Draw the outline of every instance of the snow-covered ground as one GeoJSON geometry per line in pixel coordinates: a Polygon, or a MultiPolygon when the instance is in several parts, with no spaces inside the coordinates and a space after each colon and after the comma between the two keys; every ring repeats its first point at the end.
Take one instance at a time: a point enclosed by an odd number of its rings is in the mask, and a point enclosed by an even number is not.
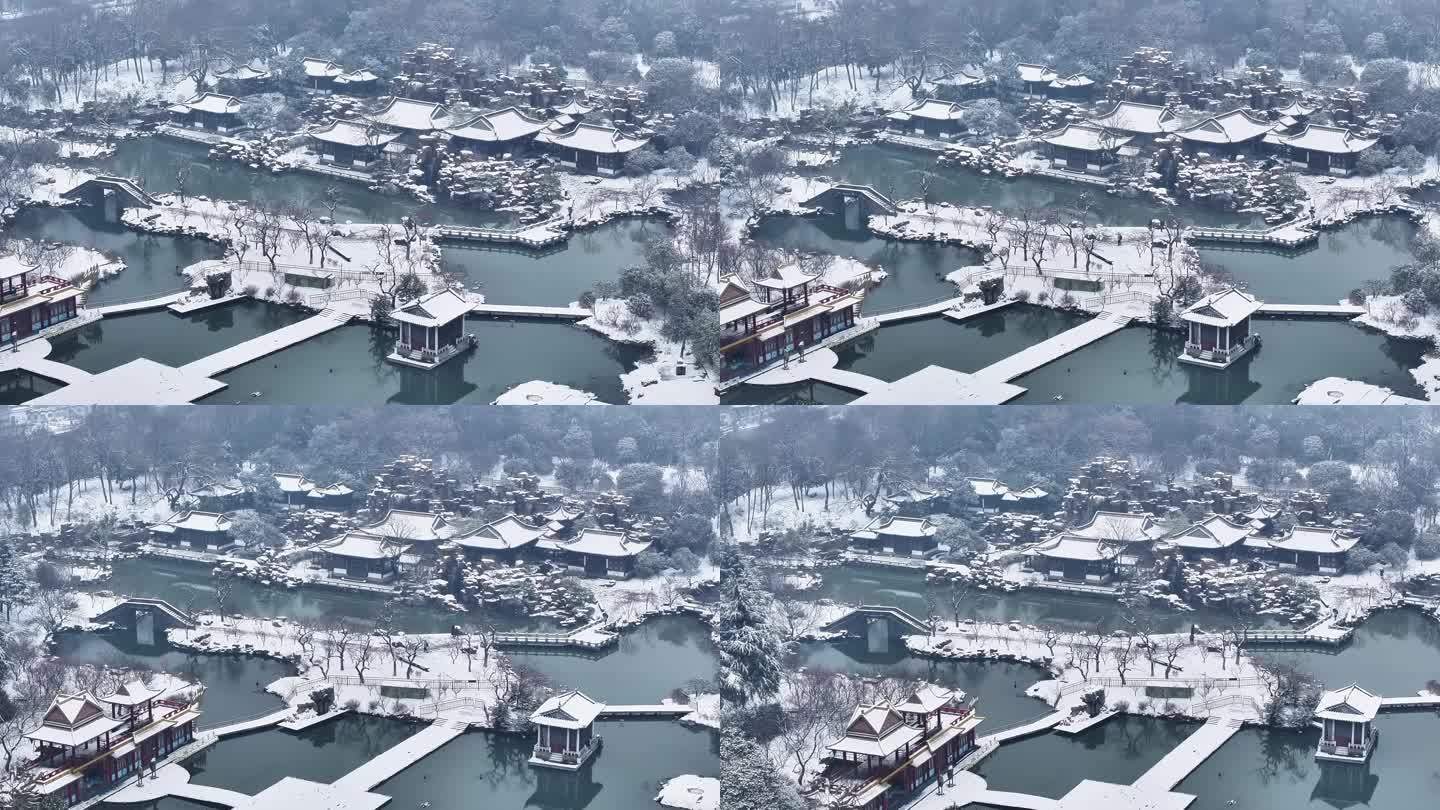
{"type": "Polygon", "coordinates": [[[167,73],[163,71],[159,59],[145,59],[136,63],[126,60],[101,68],[99,75],[83,77],[79,84],[78,93],[73,83],[68,83],[61,98],[45,99],[36,94],[29,101],[29,109],[50,109],[79,110],[89,101],[121,101],[132,98],[139,103],[152,102],[167,104],[186,100],[196,95],[196,83],[172,60],[167,73]]]}
{"type": "Polygon", "coordinates": [[[866,514],[862,501],[852,494],[832,491],[827,508],[825,491],[821,488],[808,489],[798,504],[789,497],[788,490],[776,491],[767,507],[761,490],[752,491],[752,509],[747,509],[747,499],[742,497],[728,505],[730,520],[736,541],[740,543],[754,543],[763,534],[808,526],[824,529],[839,529],[852,530],[862,528],[873,519],[866,514]]]}
{"type": "Polygon", "coordinates": [[[686,774],[667,780],[654,800],[662,807],[674,810],[719,810],[721,790],[720,779],[686,774]]]}
{"type": "Polygon", "coordinates": [[[861,107],[877,107],[888,110],[900,109],[913,102],[913,93],[895,74],[893,67],[884,67],[875,75],[852,68],[848,75],[845,67],[835,66],[797,79],[793,87],[783,87],[771,107],[768,99],[751,97],[746,100],[746,109],[752,115],[788,119],[798,117],[804,110],[839,106],[851,104],[861,107]]]}
{"type": "Polygon", "coordinates": [[[12,533],[25,533],[38,530],[53,531],[63,524],[94,521],[106,515],[149,522],[159,522],[173,514],[164,493],[157,489],[152,481],[137,480],[135,490],[130,489],[128,484],[117,483],[108,502],[98,479],[85,479],[76,483],[72,493],[64,489],[59,491],[53,504],[43,494],[40,499],[40,508],[36,517],[38,526],[24,526],[19,515],[0,508],[0,531],[12,533]]]}

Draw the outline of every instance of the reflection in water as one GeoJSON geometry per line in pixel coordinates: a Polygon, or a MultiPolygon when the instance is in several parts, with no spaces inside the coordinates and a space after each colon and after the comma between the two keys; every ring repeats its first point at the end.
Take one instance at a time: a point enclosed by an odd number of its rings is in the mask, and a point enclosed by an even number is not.
{"type": "Polygon", "coordinates": [[[1073,736],[1051,732],[1005,744],[973,770],[984,777],[992,790],[1021,792],[1058,799],[1086,779],[1129,784],[1197,729],[1198,725],[1146,717],[1120,715],[1073,736]]]}
{"type": "Polygon", "coordinates": [[[193,783],[253,794],[265,789],[285,776],[330,783],[426,727],[421,723],[360,714],[348,713],[298,732],[274,729],[225,738],[207,750],[185,761],[182,765],[191,772],[193,783]]]}
{"type": "Polygon", "coordinates": [[[23,371],[12,371],[0,372],[0,405],[19,405],[63,387],[61,383],[23,371]]]}

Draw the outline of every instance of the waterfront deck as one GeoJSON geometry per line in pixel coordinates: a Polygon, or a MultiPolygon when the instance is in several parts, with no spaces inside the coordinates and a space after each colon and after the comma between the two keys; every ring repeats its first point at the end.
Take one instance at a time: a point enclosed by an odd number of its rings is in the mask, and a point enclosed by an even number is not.
{"type": "Polygon", "coordinates": [[[332,309],[326,309],[311,317],[244,342],[191,362],[180,368],[181,372],[202,377],[211,377],[290,347],[340,327],[351,320],[351,314],[332,309]]]}
{"type": "Polygon", "coordinates": [[[219,738],[238,735],[278,725],[290,718],[293,713],[290,707],[286,706],[271,712],[241,719],[222,725],[204,729],[219,738]]]}
{"type": "Polygon", "coordinates": [[[893,310],[872,315],[879,324],[883,325],[921,318],[943,313],[963,303],[963,297],[949,297],[919,305],[893,310]]]}
{"type": "Polygon", "coordinates": [[[461,721],[437,720],[423,730],[366,762],[332,783],[337,788],[362,792],[381,784],[440,748],[464,732],[469,725],[461,721]]]}
{"type": "Polygon", "coordinates": [[[106,316],[162,309],[179,302],[188,296],[191,291],[187,288],[145,298],[123,301],[110,304],[90,307],[91,310],[106,316]]]}
{"type": "Polygon", "coordinates": [[[594,316],[592,310],[576,307],[541,306],[535,305],[506,305],[481,303],[472,307],[471,312],[477,315],[495,317],[512,317],[581,320],[594,316]]]}
{"type": "Polygon", "coordinates": [[[1160,793],[1170,791],[1188,776],[1235,734],[1241,729],[1242,723],[1239,719],[1216,716],[1210,718],[1199,730],[1192,734],[1168,753],[1132,784],[1139,791],[1160,793]]]}
{"type": "Polygon", "coordinates": [[[1366,307],[1346,304],[1322,305],[1298,304],[1267,304],[1262,305],[1256,314],[1260,316],[1283,317],[1323,317],[1350,318],[1366,314],[1366,307]]]}
{"type": "Polygon", "coordinates": [[[889,382],[857,399],[852,404],[865,405],[1000,405],[1025,394],[1026,389],[1007,382],[949,369],[941,366],[931,365],[893,382],[889,382]]]}
{"type": "Polygon", "coordinates": [[[1111,312],[1103,312],[1093,319],[1028,348],[975,372],[975,377],[1006,383],[1063,357],[1124,328],[1130,321],[1130,317],[1111,312]]]}
{"type": "Polygon", "coordinates": [[[1066,709],[1053,712],[1030,721],[1004,728],[980,738],[980,742],[989,741],[1000,744],[1051,730],[1062,721],[1070,716],[1070,711],[1066,709]]]}
{"type": "Polygon", "coordinates": [[[1318,240],[1318,232],[1312,228],[1312,222],[1307,219],[1282,224],[1262,230],[1223,228],[1190,228],[1185,233],[1185,238],[1191,242],[1208,242],[1237,245],[1256,245],[1291,249],[1300,247],[1318,240]]]}
{"type": "Polygon", "coordinates": [[[691,713],[696,708],[688,704],[670,704],[607,704],[600,714],[600,718],[678,718],[691,713]]]}
{"type": "Polygon", "coordinates": [[[1385,712],[1410,711],[1440,711],[1440,696],[1417,696],[1413,697],[1381,697],[1380,711],[1385,712]]]}
{"type": "Polygon", "coordinates": [[[118,367],[93,375],[30,401],[31,406],[102,405],[170,405],[187,404],[225,388],[225,384],[205,376],[167,366],[145,358],[139,358],[118,367]]]}
{"type": "Polygon", "coordinates": [[[93,375],[76,367],[32,355],[23,354],[12,367],[43,377],[70,385],[82,383],[90,379],[93,375]]]}
{"type": "Polygon", "coordinates": [[[504,244],[515,244],[530,248],[541,248],[561,243],[570,238],[562,220],[552,220],[517,229],[491,228],[455,225],[443,225],[435,227],[435,235],[441,239],[459,242],[478,242],[504,244]]]}

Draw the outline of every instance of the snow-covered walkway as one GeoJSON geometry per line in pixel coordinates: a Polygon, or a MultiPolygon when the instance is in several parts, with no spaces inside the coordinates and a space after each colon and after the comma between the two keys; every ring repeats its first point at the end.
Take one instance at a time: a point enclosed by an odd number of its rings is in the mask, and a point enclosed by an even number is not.
{"type": "Polygon", "coordinates": [[[89,307],[94,311],[106,316],[165,308],[186,298],[190,293],[190,289],[183,289],[148,298],[89,307]]]}
{"type": "Polygon", "coordinates": [[[1099,316],[975,372],[975,377],[1002,382],[1007,382],[1050,363],[1124,328],[1130,321],[1129,317],[1116,313],[1102,312],[1099,316]]]}
{"type": "Polygon", "coordinates": [[[240,720],[205,730],[221,738],[277,725],[291,716],[292,711],[288,706],[264,715],[240,720]]]}
{"type": "Polygon", "coordinates": [[[963,297],[955,297],[931,302],[894,311],[873,315],[876,321],[881,325],[940,314],[957,306],[964,301],[963,297]]]}
{"type": "Polygon", "coordinates": [[[437,720],[421,731],[375,757],[333,782],[335,787],[358,791],[367,791],[380,784],[432,753],[464,732],[467,726],[463,721],[437,720]]]}
{"type": "Polygon", "coordinates": [[[349,322],[352,316],[347,313],[327,309],[311,317],[244,342],[191,362],[180,368],[185,373],[205,377],[211,377],[300,343],[335,329],[349,322]]]}
{"type": "Polygon", "coordinates": [[[1198,767],[1236,733],[1240,730],[1242,723],[1238,718],[1216,716],[1210,718],[1199,730],[1192,734],[1132,783],[1135,788],[1143,791],[1166,792],[1170,791],[1198,767]]]}
{"type": "Polygon", "coordinates": [[[1026,723],[1008,728],[980,738],[979,742],[983,744],[987,741],[991,741],[997,744],[1002,744],[1017,739],[1049,730],[1057,725],[1063,720],[1070,716],[1071,712],[1067,709],[1053,712],[1026,723]]]}
{"type": "Polygon", "coordinates": [[[581,320],[591,317],[594,313],[590,310],[578,307],[569,307],[530,305],[505,305],[480,303],[470,309],[475,314],[485,316],[512,317],[530,317],[581,320]]]}

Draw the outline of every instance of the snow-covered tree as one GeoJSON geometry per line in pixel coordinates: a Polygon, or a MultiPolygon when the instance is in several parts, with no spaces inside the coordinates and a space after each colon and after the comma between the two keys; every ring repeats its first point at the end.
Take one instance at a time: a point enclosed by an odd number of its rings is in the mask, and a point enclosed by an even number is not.
{"type": "Polygon", "coordinates": [[[726,703],[741,706],[773,696],[781,685],[782,633],[769,622],[774,613],[774,599],[764,588],[748,562],[731,548],[722,552],[722,597],[716,623],[717,647],[720,659],[720,694],[726,703]]]}

